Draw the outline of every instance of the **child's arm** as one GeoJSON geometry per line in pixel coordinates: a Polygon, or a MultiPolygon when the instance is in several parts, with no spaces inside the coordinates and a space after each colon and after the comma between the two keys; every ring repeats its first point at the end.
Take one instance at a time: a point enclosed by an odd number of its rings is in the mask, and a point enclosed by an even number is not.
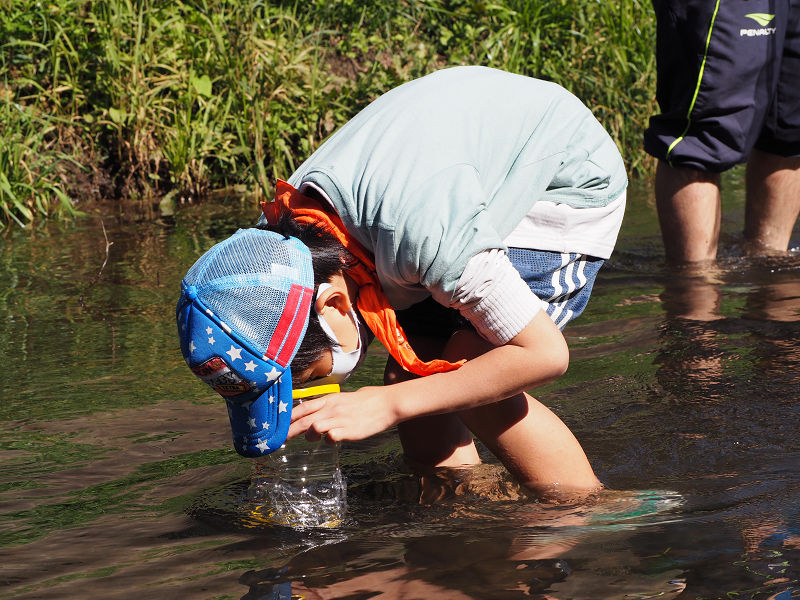
{"type": "Polygon", "coordinates": [[[316,438],[324,434],[332,442],[363,439],[387,429],[402,421],[421,416],[461,411],[493,403],[546,383],[562,375],[566,370],[569,358],[567,345],[561,333],[544,311],[539,311],[530,323],[506,344],[492,349],[470,360],[457,370],[381,387],[365,387],[355,392],[334,394],[306,402],[294,409],[289,434],[290,439],[306,431],[309,438],[316,438]]]}
{"type": "MultiPolygon", "coordinates": [[[[318,439],[324,434],[330,442],[365,438],[403,422],[407,436],[425,430],[426,416],[446,413],[457,414],[459,420],[487,445],[519,482],[541,495],[555,494],[560,498],[576,493],[582,495],[601,487],[579,443],[566,426],[553,412],[523,391],[559,377],[567,368],[568,352],[563,336],[544,311],[539,311],[525,328],[505,345],[493,347],[474,333],[465,332],[453,338],[444,353],[447,359],[469,358],[459,370],[409,380],[383,387],[367,387],[351,393],[334,394],[306,402],[295,409],[289,437],[305,433],[309,439],[318,439]]],[[[449,444],[444,439],[429,439],[427,433],[413,441],[415,446],[431,447],[434,454],[449,444]]]]}
{"type": "MultiPolygon", "coordinates": [[[[573,493],[582,494],[602,488],[580,444],[568,428],[555,414],[523,391],[545,383],[562,375],[568,365],[568,350],[563,336],[544,311],[539,311],[529,324],[505,345],[493,347],[473,333],[465,332],[458,339],[454,336],[445,352],[445,358],[452,360],[466,358],[471,359],[458,370],[410,380],[383,387],[366,387],[352,393],[334,394],[306,402],[295,409],[289,433],[290,437],[305,433],[309,439],[318,439],[324,434],[330,442],[363,439],[400,423],[418,427],[427,415],[457,413],[462,423],[485,443],[518,481],[539,494],[562,498],[573,493]]],[[[424,435],[413,443],[439,450],[449,442],[439,439],[426,439],[424,435]]]]}

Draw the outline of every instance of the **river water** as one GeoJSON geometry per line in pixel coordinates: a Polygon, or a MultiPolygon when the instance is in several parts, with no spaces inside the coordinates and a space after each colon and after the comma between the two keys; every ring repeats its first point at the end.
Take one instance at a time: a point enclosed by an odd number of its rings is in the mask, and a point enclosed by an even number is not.
{"type": "MultiPolygon", "coordinates": [[[[774,259],[741,259],[738,252],[742,210],[741,170],[727,174],[721,258],[715,272],[695,273],[665,267],[653,203],[646,185],[634,183],[617,252],[601,272],[587,312],[565,331],[573,353],[568,374],[535,394],[573,428],[608,491],[578,506],[549,506],[525,497],[489,455],[481,468],[419,475],[407,470],[392,431],[363,442],[342,445],[340,457],[348,488],[348,515],[338,527],[302,531],[270,524],[251,512],[246,501],[251,465],[232,451],[225,404],[187,370],[178,349],[173,314],[180,277],[203,250],[256,218],[255,208],[234,201],[185,206],[174,216],[138,220],[107,209],[70,224],[49,223],[29,231],[11,230],[0,237],[0,359],[0,598],[359,599],[540,599],[747,598],[800,599],[800,252],[774,259]]],[[[352,382],[356,385],[380,381],[382,353],[379,348],[352,382]]]]}

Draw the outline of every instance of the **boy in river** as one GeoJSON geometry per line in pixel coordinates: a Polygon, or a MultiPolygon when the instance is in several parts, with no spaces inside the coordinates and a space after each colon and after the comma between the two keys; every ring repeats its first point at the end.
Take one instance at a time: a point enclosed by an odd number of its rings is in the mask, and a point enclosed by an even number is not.
{"type": "Polygon", "coordinates": [[[363,439],[396,426],[407,461],[421,467],[474,465],[480,461],[473,437],[484,443],[518,481],[539,495],[584,493],[601,487],[577,439],[556,415],[526,392],[564,374],[570,357],[561,329],[585,309],[598,270],[613,250],[624,211],[627,179],[620,153],[604,129],[577,98],[556,84],[482,67],[459,67],[442,70],[398,87],[379,97],[329,138],[286,182],[278,181],[275,202],[264,203],[259,227],[240,231],[211,249],[192,267],[183,282],[178,314],[183,354],[192,370],[227,398],[236,449],[252,457],[275,449],[288,437],[325,438],[329,443],[363,439]],[[389,351],[383,385],[327,395],[291,408],[291,388],[345,380],[361,362],[373,333],[389,351]]]}

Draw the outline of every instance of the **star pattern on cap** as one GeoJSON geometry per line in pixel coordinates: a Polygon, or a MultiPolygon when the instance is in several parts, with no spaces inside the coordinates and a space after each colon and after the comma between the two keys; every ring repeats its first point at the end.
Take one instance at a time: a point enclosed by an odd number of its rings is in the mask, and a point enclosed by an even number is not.
{"type": "MultiPolygon", "coordinates": [[[[280,370],[276,368],[273,363],[265,374],[266,384],[265,388],[280,380],[283,374],[280,370]]],[[[224,352],[229,356],[232,363],[239,359],[243,360],[248,357],[242,357],[243,348],[231,344],[230,349],[224,352]]],[[[259,368],[259,364],[254,361],[251,357],[244,365],[245,371],[256,374],[259,368]]],[[[215,331],[211,326],[207,326],[204,331],[208,336],[207,341],[208,345],[213,345],[217,342],[213,335],[215,331]]],[[[198,349],[194,339],[190,339],[188,348],[191,355],[198,349]]],[[[254,380],[248,381],[253,388],[252,392],[259,392],[261,384],[254,380]]],[[[269,400],[271,404],[275,400],[270,396],[269,400]]],[[[263,359],[268,360],[265,355],[263,359]]]]}
{"type": "Polygon", "coordinates": [[[263,455],[272,451],[267,439],[275,430],[277,414],[288,413],[291,404],[280,400],[275,384],[280,382],[284,373],[283,368],[268,357],[255,354],[246,346],[240,345],[225,332],[213,324],[194,330],[188,344],[184,348],[187,352],[186,361],[191,365],[189,354],[192,361],[197,360],[198,355],[222,358],[229,368],[238,372],[240,379],[249,383],[250,389],[247,394],[249,402],[226,397],[226,407],[232,428],[234,446],[241,453],[259,453],[263,455]],[[218,342],[221,347],[215,350],[210,347],[218,342]],[[242,377],[246,371],[250,377],[242,377]],[[230,347],[223,351],[224,346],[230,347]]]}

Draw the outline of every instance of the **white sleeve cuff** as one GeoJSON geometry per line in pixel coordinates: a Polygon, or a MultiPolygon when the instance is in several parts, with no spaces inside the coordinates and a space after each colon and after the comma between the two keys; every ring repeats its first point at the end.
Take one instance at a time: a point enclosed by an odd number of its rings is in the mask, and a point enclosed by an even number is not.
{"type": "Polygon", "coordinates": [[[480,253],[471,258],[458,282],[449,306],[457,309],[475,327],[479,334],[491,343],[497,346],[505,344],[525,328],[543,306],[543,302],[532,292],[511,263],[505,251],[497,249],[491,249],[480,253]]]}

